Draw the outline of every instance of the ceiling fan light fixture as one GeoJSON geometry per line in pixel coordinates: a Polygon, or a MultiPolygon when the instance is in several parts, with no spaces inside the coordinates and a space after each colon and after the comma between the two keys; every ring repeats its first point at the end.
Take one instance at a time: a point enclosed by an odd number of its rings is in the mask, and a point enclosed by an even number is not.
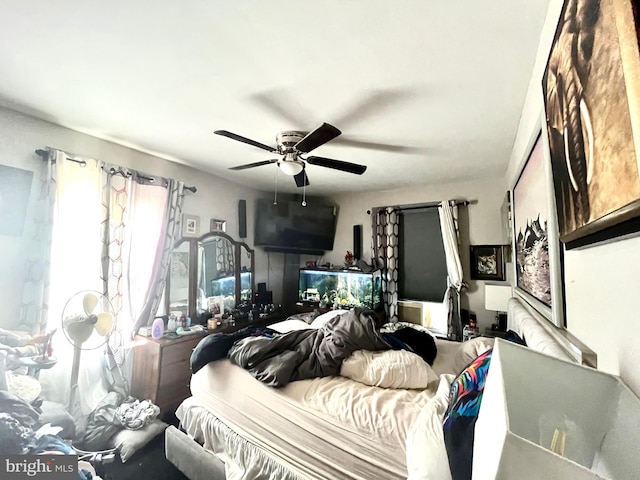
{"type": "Polygon", "coordinates": [[[278,163],[279,167],[283,173],[290,176],[294,176],[298,174],[302,171],[304,167],[302,161],[298,160],[286,160],[286,159],[278,163]]]}

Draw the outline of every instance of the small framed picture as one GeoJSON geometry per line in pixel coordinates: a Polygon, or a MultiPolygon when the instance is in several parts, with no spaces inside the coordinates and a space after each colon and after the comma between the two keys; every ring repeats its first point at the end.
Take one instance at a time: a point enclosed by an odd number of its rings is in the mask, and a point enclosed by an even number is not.
{"type": "Polygon", "coordinates": [[[183,214],[182,223],[182,238],[191,238],[199,236],[199,229],[200,217],[195,215],[183,214]]]}
{"type": "Polygon", "coordinates": [[[471,246],[471,280],[492,280],[505,281],[504,254],[504,245],[480,245],[478,246],[471,246]]]}
{"type": "Polygon", "coordinates": [[[226,221],[217,219],[211,219],[210,222],[210,231],[215,232],[226,232],[226,221]]]}

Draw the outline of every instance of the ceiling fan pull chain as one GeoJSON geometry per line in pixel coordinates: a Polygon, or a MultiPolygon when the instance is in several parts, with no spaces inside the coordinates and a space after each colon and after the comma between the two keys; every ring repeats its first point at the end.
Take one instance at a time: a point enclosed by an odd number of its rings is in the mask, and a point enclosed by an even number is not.
{"type": "Polygon", "coordinates": [[[276,168],[275,181],[275,185],[274,200],[273,204],[276,205],[277,205],[277,194],[278,178],[279,166],[279,162],[278,164],[278,168],[276,168]]]}
{"type": "Polygon", "coordinates": [[[307,184],[306,180],[303,184],[303,197],[302,206],[305,207],[306,207],[307,204],[306,199],[306,184],[307,184]]]}

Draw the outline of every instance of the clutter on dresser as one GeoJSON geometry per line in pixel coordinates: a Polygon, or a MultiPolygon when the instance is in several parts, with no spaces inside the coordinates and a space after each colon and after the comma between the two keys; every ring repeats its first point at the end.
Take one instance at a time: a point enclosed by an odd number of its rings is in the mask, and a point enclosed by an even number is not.
{"type": "Polygon", "coordinates": [[[477,320],[475,314],[470,314],[470,316],[468,324],[464,326],[463,331],[463,341],[467,341],[475,338],[480,336],[479,329],[477,325],[477,320]]]}

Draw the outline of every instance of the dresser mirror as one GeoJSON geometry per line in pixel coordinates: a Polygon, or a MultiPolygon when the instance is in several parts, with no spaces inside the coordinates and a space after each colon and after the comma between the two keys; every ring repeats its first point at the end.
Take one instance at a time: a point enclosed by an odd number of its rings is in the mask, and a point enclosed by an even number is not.
{"type": "Polygon", "coordinates": [[[224,311],[230,311],[243,302],[250,303],[254,289],[254,251],[243,242],[238,242],[224,232],[211,232],[194,239],[184,239],[178,242],[171,256],[171,267],[167,284],[167,312],[180,311],[191,317],[194,322],[204,324],[209,317],[209,297],[223,303],[224,311]],[[179,269],[186,256],[188,260],[187,270],[188,280],[185,291],[184,279],[177,274],[185,269],[179,269]],[[176,269],[172,268],[176,263],[176,269]]]}
{"type": "Polygon", "coordinates": [[[172,312],[189,314],[189,295],[190,273],[190,243],[187,241],[181,241],[176,246],[172,252],[170,257],[169,274],[167,284],[166,296],[168,303],[167,311],[172,312]]]}

